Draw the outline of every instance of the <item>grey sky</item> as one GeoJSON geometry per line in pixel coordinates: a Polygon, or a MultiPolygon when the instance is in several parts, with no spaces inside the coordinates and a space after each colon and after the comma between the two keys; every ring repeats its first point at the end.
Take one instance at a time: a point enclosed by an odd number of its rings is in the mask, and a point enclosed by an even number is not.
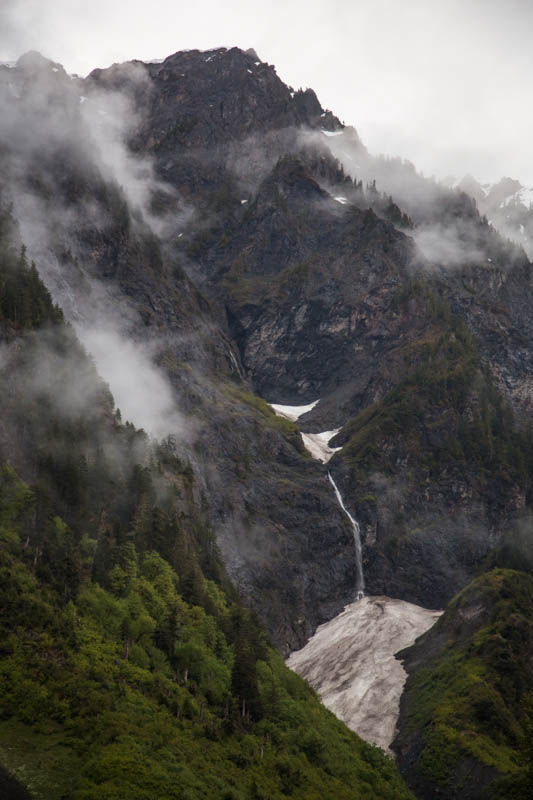
{"type": "Polygon", "coordinates": [[[133,58],[161,58],[180,49],[225,46],[255,47],[262,59],[275,64],[281,79],[295,87],[314,87],[323,105],[336,113],[344,122],[354,124],[370,150],[410,158],[426,174],[461,176],[468,171],[483,180],[494,180],[506,174],[533,186],[533,106],[530,101],[530,84],[533,71],[533,0],[311,0],[271,0],[267,2],[197,0],[37,0],[0,0],[0,60],[12,60],[31,47],[64,64],[67,70],[84,74],[94,67],[133,58]]]}

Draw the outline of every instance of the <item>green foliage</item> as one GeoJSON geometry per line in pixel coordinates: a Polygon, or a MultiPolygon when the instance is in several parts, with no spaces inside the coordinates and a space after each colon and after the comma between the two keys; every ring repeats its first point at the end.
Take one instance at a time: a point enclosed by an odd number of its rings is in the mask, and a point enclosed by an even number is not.
{"type": "Polygon", "coordinates": [[[531,674],[528,661],[533,645],[533,624],[531,620],[533,605],[533,579],[523,573],[497,569],[483,575],[456,597],[435,629],[447,632],[447,642],[428,666],[415,672],[407,686],[407,716],[402,738],[421,734],[421,748],[416,767],[418,773],[438,787],[456,786],[466,763],[468,772],[477,763],[501,773],[518,776],[507,780],[501,785],[522,785],[533,764],[529,734],[531,726],[531,674]],[[474,620],[471,626],[462,620],[474,620]]]}
{"type": "MultiPolygon", "coordinates": [[[[300,798],[379,799],[411,797],[391,762],[381,753],[363,743],[323,708],[309,687],[289,671],[269,645],[256,619],[239,603],[223,575],[213,533],[193,495],[194,475],[171,440],[155,446],[115,411],[112,398],[72,331],[55,311],[33,269],[7,248],[0,249],[0,321],[16,344],[16,357],[2,364],[2,423],[34,484],[29,489],[7,465],[0,470],[0,765],[19,778],[37,800],[116,798],[300,798]]],[[[277,430],[303,452],[299,431],[252,394],[232,394],[240,412],[248,407],[258,426],[277,430]]],[[[121,213],[119,193],[108,197],[117,218],[121,213]]]]}
{"type": "Polygon", "coordinates": [[[28,264],[24,246],[19,250],[13,245],[15,226],[10,207],[2,205],[0,197],[0,323],[8,323],[18,328],[26,329],[39,327],[46,323],[60,323],[64,319],[61,310],[53,304],[50,294],[42,282],[33,263],[28,264]]]}
{"type": "MultiPolygon", "coordinates": [[[[182,592],[188,567],[181,556],[174,565],[162,554],[145,546],[150,537],[143,533],[143,549],[137,548],[134,535],[109,541],[106,562],[100,569],[104,585],[92,581],[83,538],[76,544],[69,527],[53,514],[47,536],[55,541],[55,550],[50,550],[48,571],[41,571],[34,560],[44,536],[25,537],[25,528],[34,516],[36,497],[7,466],[0,471],[0,525],[4,535],[0,547],[1,658],[0,663],[0,763],[30,789],[37,800],[116,798],[284,798],[386,799],[410,797],[393,765],[380,751],[362,742],[321,706],[310,687],[288,670],[266,641],[254,617],[197,569],[199,605],[186,600],[182,592]],[[66,601],[58,573],[67,553],[80,562],[80,583],[66,601]]],[[[143,489],[137,503],[150,491],[149,481],[133,482],[143,489]]]]}

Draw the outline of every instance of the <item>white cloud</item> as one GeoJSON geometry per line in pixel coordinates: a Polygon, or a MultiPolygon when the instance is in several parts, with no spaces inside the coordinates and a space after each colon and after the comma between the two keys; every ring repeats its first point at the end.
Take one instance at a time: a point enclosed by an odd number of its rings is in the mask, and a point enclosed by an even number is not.
{"type": "Polygon", "coordinates": [[[81,340],[94,359],[99,373],[110,386],[117,406],[121,411],[123,420],[128,420],[157,438],[184,433],[184,420],[177,410],[171,387],[166,378],[153,362],[153,348],[127,338],[109,321],[92,326],[77,326],[77,331],[81,340]]]}

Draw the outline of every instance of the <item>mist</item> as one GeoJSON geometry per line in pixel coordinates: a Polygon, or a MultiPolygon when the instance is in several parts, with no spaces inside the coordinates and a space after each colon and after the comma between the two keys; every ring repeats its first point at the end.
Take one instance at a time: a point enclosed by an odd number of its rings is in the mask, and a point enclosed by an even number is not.
{"type": "Polygon", "coordinates": [[[465,241],[457,227],[435,225],[421,228],[414,232],[414,238],[423,256],[430,262],[451,266],[457,266],[470,262],[478,262],[484,260],[484,253],[471,242],[465,241]]]}
{"type": "Polygon", "coordinates": [[[66,64],[69,71],[85,74],[94,68],[128,60],[162,58],[180,49],[225,46],[255,47],[261,58],[275,64],[283,81],[295,87],[313,86],[322,102],[347,123],[355,125],[372,152],[397,155],[415,162],[426,174],[442,178],[470,173],[482,181],[494,181],[506,174],[520,179],[525,185],[533,185],[530,151],[532,112],[523,99],[529,91],[533,6],[526,0],[436,0],[430,3],[414,0],[403,4],[382,0],[370,4],[348,0],[296,0],[289,4],[274,0],[266,8],[251,8],[241,0],[232,0],[224,5],[208,0],[198,7],[156,0],[148,7],[140,0],[132,0],[126,5],[119,0],[94,0],[89,6],[76,0],[3,0],[0,12],[0,60],[14,60],[24,51],[35,47],[66,64]]]}
{"type": "Polygon", "coordinates": [[[88,327],[78,326],[77,331],[81,340],[94,358],[100,375],[112,388],[116,404],[120,410],[123,419],[133,421],[136,426],[142,428],[154,438],[163,438],[169,435],[182,435],[185,431],[184,417],[176,409],[176,401],[169,383],[161,371],[153,363],[153,347],[137,343],[127,338],[118,330],[111,327],[108,321],[106,327],[100,325],[88,327]]]}
{"type": "MultiPolygon", "coordinates": [[[[158,347],[149,339],[135,344],[131,333],[142,324],[138,314],[120,294],[115,280],[103,280],[93,273],[100,256],[86,245],[97,237],[112,241],[120,235],[143,241],[149,232],[161,233],[169,220],[151,213],[153,193],[164,192],[175,199],[175,192],[156,179],[151,159],[133,156],[127,142],[140,121],[131,99],[123,93],[95,89],[84,95],[77,80],[67,76],[60,64],[48,62],[37,54],[29,54],[13,69],[0,68],[0,139],[3,149],[3,189],[13,206],[21,238],[53,297],[76,327],[80,339],[94,358],[100,374],[107,381],[125,418],[155,437],[181,434],[185,427],[169,382],[153,361],[158,347]],[[105,202],[117,207],[123,234],[106,211],[105,202]]],[[[129,81],[149,90],[149,78],[141,65],[125,65],[129,81]]],[[[62,395],[68,409],[77,406],[70,394],[75,391],[90,402],[92,388],[80,382],[62,395]]],[[[42,380],[49,383],[50,359],[42,357],[42,380]]]]}

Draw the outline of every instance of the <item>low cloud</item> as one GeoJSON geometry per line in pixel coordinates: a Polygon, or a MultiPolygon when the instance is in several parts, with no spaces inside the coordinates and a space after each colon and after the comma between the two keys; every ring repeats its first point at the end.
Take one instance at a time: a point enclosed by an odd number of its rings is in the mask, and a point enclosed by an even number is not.
{"type": "Polygon", "coordinates": [[[446,266],[456,266],[471,262],[479,262],[486,259],[482,251],[473,244],[464,240],[456,227],[452,226],[446,227],[436,225],[419,228],[412,234],[423,256],[430,262],[446,266]]]}
{"type": "MultiPolygon", "coordinates": [[[[120,292],[113,279],[95,279],[110,224],[109,201],[123,204],[125,241],[120,245],[128,259],[127,247],[140,248],[150,229],[160,235],[169,220],[152,212],[152,195],[163,192],[175,199],[175,192],[156,178],[151,158],[134,156],[127,144],[141,122],[130,95],[118,91],[101,89],[89,82],[84,84],[67,76],[62,67],[34,53],[25,56],[15,69],[0,68],[0,137],[3,147],[0,170],[30,257],[36,261],[41,276],[68,319],[74,322],[81,341],[94,358],[99,373],[108,384],[124,417],[156,438],[183,433],[185,427],[168,379],[154,362],[158,349],[152,342],[137,343],[132,336],[142,323],[134,307],[120,292]]],[[[97,386],[96,373],[83,381],[79,376],[54,399],[59,411],[67,415],[87,402],[90,407],[97,386]]],[[[31,375],[35,390],[49,392],[57,366],[52,352],[37,361],[31,375]]],[[[129,86],[150,94],[150,80],[143,65],[129,64],[121,67],[121,77],[129,86]]]]}
{"type": "Polygon", "coordinates": [[[137,427],[141,427],[153,437],[160,438],[170,435],[179,435],[185,432],[185,422],[183,417],[178,411],[171,387],[166,378],[153,362],[154,348],[149,345],[139,343],[127,338],[108,322],[92,326],[78,326],[77,331],[81,340],[94,359],[99,373],[112,389],[117,407],[121,409],[122,419],[132,421],[137,427]]]}

